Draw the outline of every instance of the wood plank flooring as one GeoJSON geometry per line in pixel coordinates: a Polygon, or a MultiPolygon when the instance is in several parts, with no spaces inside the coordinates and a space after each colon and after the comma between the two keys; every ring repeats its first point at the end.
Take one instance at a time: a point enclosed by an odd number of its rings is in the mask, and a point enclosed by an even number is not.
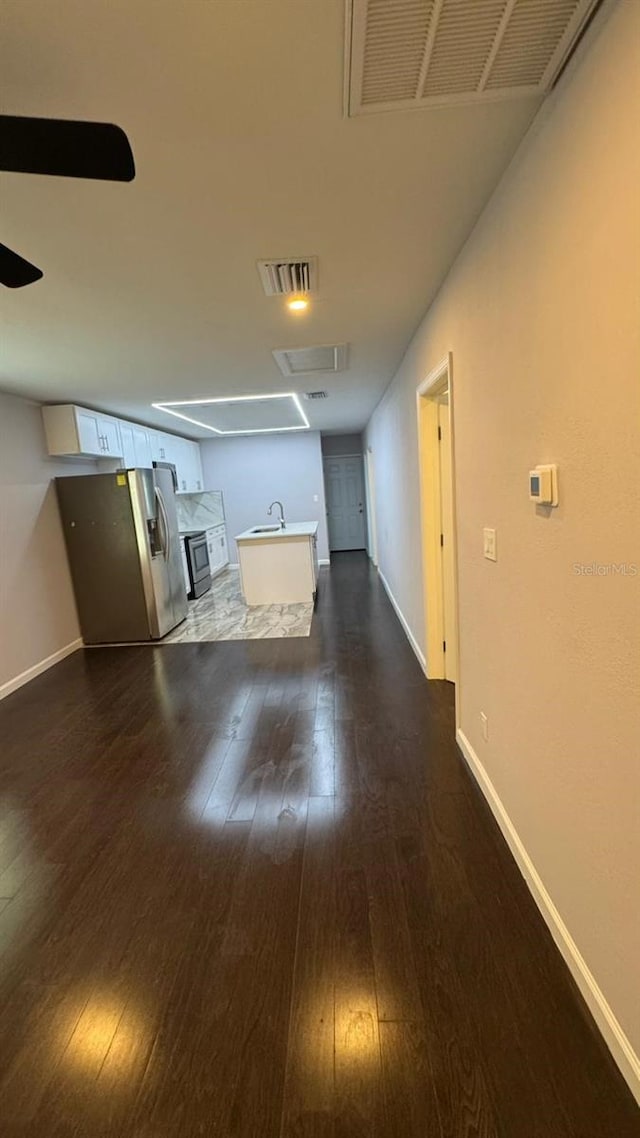
{"type": "Polygon", "coordinates": [[[0,704],[0,1125],[4,1138],[197,1138],[635,1138],[640,1134],[640,1115],[585,1009],[500,835],[453,742],[453,693],[449,684],[425,682],[396,618],[364,555],[343,553],[324,574],[310,638],[94,650],[72,656],[0,704]]]}

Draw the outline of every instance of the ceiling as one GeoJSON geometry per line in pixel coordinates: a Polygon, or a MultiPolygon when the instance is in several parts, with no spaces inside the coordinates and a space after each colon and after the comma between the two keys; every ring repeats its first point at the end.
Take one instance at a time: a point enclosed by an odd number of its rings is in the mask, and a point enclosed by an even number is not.
{"type": "MultiPolygon", "coordinates": [[[[312,428],[348,431],[362,429],[392,376],[423,314],[541,102],[539,96],[449,108],[407,110],[344,118],[344,0],[74,0],[4,0],[1,63],[4,113],[111,121],[125,128],[134,152],[138,174],[130,185],[5,173],[1,178],[0,240],[43,269],[45,279],[21,290],[1,290],[3,329],[0,344],[0,388],[42,400],[84,403],[170,429],[178,425],[151,403],[322,388],[329,398],[303,404],[312,428]],[[265,297],[256,266],[257,259],[318,256],[319,290],[309,312],[293,316],[278,297],[265,297]],[[284,378],[271,350],[348,343],[347,371],[284,378]]],[[[205,436],[208,432],[184,423],[186,434],[205,436]]]]}

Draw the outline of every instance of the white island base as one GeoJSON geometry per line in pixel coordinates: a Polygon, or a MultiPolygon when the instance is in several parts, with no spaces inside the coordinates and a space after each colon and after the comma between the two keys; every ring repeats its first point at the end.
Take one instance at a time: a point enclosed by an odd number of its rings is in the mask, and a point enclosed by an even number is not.
{"type": "Polygon", "coordinates": [[[318,522],[288,523],[286,528],[263,533],[248,530],[236,536],[242,590],[245,602],[248,606],[303,603],[315,600],[318,570],[317,547],[318,522]]]}

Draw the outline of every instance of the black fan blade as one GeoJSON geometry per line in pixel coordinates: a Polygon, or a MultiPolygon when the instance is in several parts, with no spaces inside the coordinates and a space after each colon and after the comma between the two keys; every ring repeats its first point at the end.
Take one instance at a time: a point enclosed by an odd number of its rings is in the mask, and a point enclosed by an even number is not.
{"type": "Polygon", "coordinates": [[[0,115],[0,170],[45,175],[130,182],[135,176],[135,166],[130,144],[124,131],[114,124],[0,115]]]}
{"type": "Polygon", "coordinates": [[[0,243],[0,282],[8,288],[20,288],[34,282],[43,277],[43,272],[35,266],[5,246],[0,243]]]}

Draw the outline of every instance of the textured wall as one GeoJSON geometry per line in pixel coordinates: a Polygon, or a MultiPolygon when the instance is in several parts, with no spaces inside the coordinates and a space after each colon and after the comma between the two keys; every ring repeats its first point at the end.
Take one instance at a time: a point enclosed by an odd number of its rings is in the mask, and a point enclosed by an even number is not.
{"type": "Polygon", "coordinates": [[[565,923],[629,1038],[640,1051],[640,923],[638,919],[640,690],[640,575],[578,574],[576,564],[640,564],[640,320],[638,278],[640,243],[640,4],[632,0],[616,5],[545,107],[498,188],[414,338],[395,379],[368,427],[366,439],[374,454],[380,565],[419,643],[424,647],[415,387],[451,350],[453,354],[459,562],[461,727],[483,763],[565,923]],[[545,460],[559,463],[560,507],[543,516],[527,498],[527,471],[545,460]],[[482,559],[482,527],[497,528],[498,562],[482,559]],[[480,710],[489,716],[489,742],[482,741],[480,710]]]}
{"type": "Polygon", "coordinates": [[[74,463],[51,459],[47,456],[40,406],[22,399],[0,394],[0,687],[76,640],[80,635],[54,487],[52,480],[56,475],[94,472],[97,466],[90,462],[74,463]]]}
{"type": "Polygon", "coordinates": [[[231,562],[237,562],[237,550],[232,537],[256,524],[268,522],[267,509],[274,498],[282,501],[287,521],[319,521],[318,552],[321,559],[329,558],[322,460],[319,432],[243,436],[200,442],[206,490],[220,489],[223,493],[231,562]]]}

